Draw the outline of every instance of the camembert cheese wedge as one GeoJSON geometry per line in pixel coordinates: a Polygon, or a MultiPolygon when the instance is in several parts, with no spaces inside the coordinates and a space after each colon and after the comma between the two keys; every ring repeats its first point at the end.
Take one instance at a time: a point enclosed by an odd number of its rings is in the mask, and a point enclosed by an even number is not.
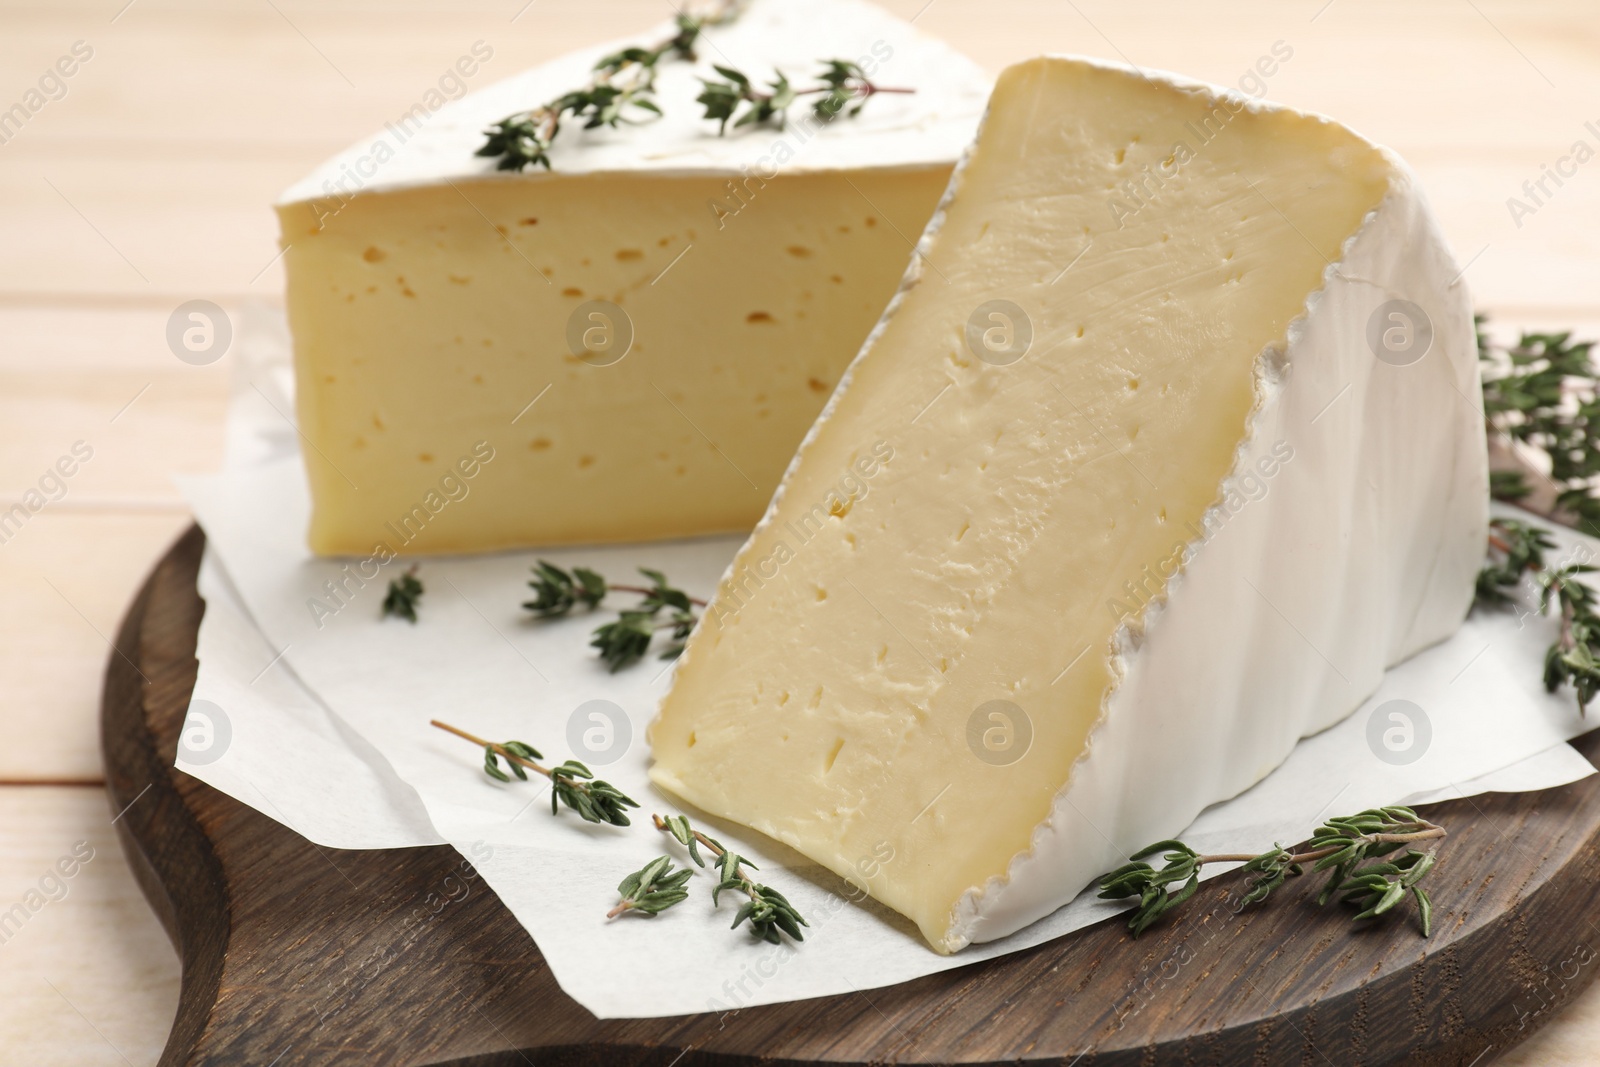
{"type": "MultiPolygon", "coordinates": [[[[503,172],[475,153],[491,123],[585,85],[600,56],[673,36],[671,24],[560,59],[430,111],[420,104],[285,192],[279,207],[295,354],[298,420],[313,503],[309,542],[319,554],[366,554],[380,541],[404,553],[477,551],[523,545],[644,540],[751,530],[796,448],[893,293],[912,251],[981,115],[990,79],[968,59],[873,5],[853,0],[756,0],[730,24],[705,29],[697,61],[662,60],[655,75],[659,120],[587,131],[570,118],[554,142],[551,171],[503,172]],[[785,126],[719,130],[696,101],[713,63],[734,64],[759,81],[782,73],[803,89],[831,57],[859,63],[878,85],[916,91],[875,95],[857,115],[819,124],[800,99],[785,126]]],[[[481,46],[461,71],[493,72],[493,49],[481,46]]]]}
{"type": "Polygon", "coordinates": [[[1457,269],[1410,173],[1395,156],[1331,121],[1198,85],[1075,59],[1043,58],[1008,69],[895,298],[815,425],[689,643],[652,731],[654,781],[702,810],[759,829],[859,885],[909,918],[941,952],[1005,935],[1053,911],[1136,848],[1181,831],[1206,805],[1240,793],[1280,763],[1300,738],[1342,719],[1376,688],[1385,668],[1452,634],[1468,610],[1486,535],[1486,465],[1472,315],[1457,269]]]}

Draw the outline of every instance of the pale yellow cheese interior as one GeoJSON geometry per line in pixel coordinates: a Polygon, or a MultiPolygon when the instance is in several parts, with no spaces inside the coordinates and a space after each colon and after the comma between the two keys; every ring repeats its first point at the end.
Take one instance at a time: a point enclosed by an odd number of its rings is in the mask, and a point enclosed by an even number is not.
{"type": "Polygon", "coordinates": [[[1066,781],[1113,681],[1110,653],[1117,620],[1107,602],[1128,602],[1127,582],[1158,596],[1173,546],[1217,499],[1254,404],[1256,358],[1284,337],[1344,242],[1385,195],[1391,168],[1380,152],[1340,127],[1293,113],[1258,113],[1123,72],[1062,60],[1037,60],[1007,70],[917,284],[858,363],[782,490],[777,508],[745,548],[687,653],[652,733],[655,781],[703,810],[759,829],[867,888],[940,945],[961,895],[1008,870],[1066,781]],[[964,336],[974,310],[1000,299],[1024,310],[1034,337],[1025,355],[1006,366],[977,359],[964,336]],[[968,742],[975,713],[996,699],[1020,707],[1031,723],[1032,744],[1016,762],[982,760],[968,742]]]}
{"type": "Polygon", "coordinates": [[[740,179],[544,174],[356,195],[330,214],[334,200],[280,207],[296,359],[298,423],[314,501],[309,543],[319,553],[369,553],[379,540],[408,552],[473,551],[523,545],[641,540],[751,529],[802,437],[897,286],[912,246],[948,182],[949,166],[740,179]],[[567,336],[573,313],[591,300],[617,304],[631,323],[633,345],[620,361],[602,366],[574,355],[567,336]],[[457,501],[440,504],[439,484],[483,440],[494,450],[457,501]]]}

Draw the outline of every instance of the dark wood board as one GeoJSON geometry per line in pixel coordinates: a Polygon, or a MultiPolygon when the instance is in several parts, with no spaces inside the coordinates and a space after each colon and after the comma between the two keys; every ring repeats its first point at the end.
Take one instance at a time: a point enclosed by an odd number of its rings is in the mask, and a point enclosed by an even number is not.
{"type": "MultiPolygon", "coordinates": [[[[1185,1065],[1483,1065],[1540,1026],[1594,977],[1600,898],[1600,776],[1537,794],[1486,795],[1429,807],[1426,813],[1451,829],[1430,884],[1437,907],[1432,939],[1418,937],[1412,915],[1357,931],[1337,905],[1318,910],[1303,891],[1239,913],[1228,900],[1233,878],[1208,883],[1183,913],[1134,942],[1115,919],[1029,950],[884,989],[726,1013],[650,1020],[599,1021],[561,992],[531,939],[453,849],[338,851],[321,848],[173,767],[175,747],[196,675],[196,635],[204,607],[194,587],[204,536],[193,527],[157,565],[123,622],[103,690],[103,740],[110,804],[129,860],[182,958],[182,996],[162,1065],[488,1065],[981,1064],[1048,1063],[1094,1067],[1185,1065]]],[[[1600,736],[1576,742],[1588,758],[1600,757],[1600,736]]]]}

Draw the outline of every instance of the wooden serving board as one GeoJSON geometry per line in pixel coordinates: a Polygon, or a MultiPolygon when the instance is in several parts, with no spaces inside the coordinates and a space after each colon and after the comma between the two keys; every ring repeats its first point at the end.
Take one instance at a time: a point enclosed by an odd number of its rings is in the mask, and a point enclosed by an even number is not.
{"type": "MultiPolygon", "coordinates": [[[[599,1021],[562,993],[532,940],[452,848],[338,852],[319,847],[173,767],[174,751],[196,675],[195,642],[204,606],[194,586],[204,538],[194,527],[159,562],[126,617],[108,668],[103,705],[103,740],[111,807],[129,860],[183,960],[182,999],[161,1064],[562,1065],[908,1064],[1215,1065],[1482,1065],[1538,1027],[1593,978],[1600,903],[1600,776],[1541,793],[1480,796],[1425,809],[1451,831],[1429,883],[1436,906],[1433,937],[1418,937],[1413,913],[1357,930],[1341,907],[1316,908],[1306,893],[1289,890],[1266,906],[1235,911],[1228,877],[1205,885],[1186,910],[1133,942],[1116,919],[1032,949],[884,989],[733,1012],[651,1020],[599,1021]]],[[[1576,742],[1591,760],[1600,755],[1600,737],[1576,742]]]]}

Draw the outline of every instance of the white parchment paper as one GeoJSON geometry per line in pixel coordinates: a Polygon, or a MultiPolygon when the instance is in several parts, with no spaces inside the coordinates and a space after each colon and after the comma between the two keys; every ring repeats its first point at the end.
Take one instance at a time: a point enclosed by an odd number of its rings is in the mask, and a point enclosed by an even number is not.
{"type": "MultiPolygon", "coordinates": [[[[242,391],[224,474],[183,480],[183,488],[209,538],[199,589],[208,604],[199,640],[200,673],[178,766],[324,846],[349,849],[451,844],[466,854],[536,941],[564,990],[599,1017],[649,1017],[729,1009],[875,988],[1026,948],[1108,917],[1119,909],[1086,894],[1019,934],[945,958],[932,952],[909,923],[792,851],[744,828],[702,818],[709,831],[761,865],[761,879],[783,890],[811,922],[803,945],[770,946],[728,929],[736,903],[710,907],[707,873],[697,873],[690,900],[657,918],[604,919],[622,876],[675,846],[649,826],[649,813],[685,810],[648,783],[645,731],[669,679],[670,665],[651,660],[613,676],[586,647],[594,616],[535,623],[520,606],[533,559],[590,566],[615,579],[641,566],[660,568],[691,593],[709,593],[738,545],[729,539],[427,560],[420,624],[378,617],[385,586],[406,564],[397,560],[360,586],[350,581],[345,561],[313,559],[303,546],[309,502],[291,433],[265,394],[242,391]],[[501,785],[480,772],[481,751],[427,725],[434,717],[496,740],[525,739],[557,761],[575,755],[643,804],[632,828],[596,827],[566,813],[552,818],[543,781],[501,785]],[[327,582],[344,585],[336,612],[312,612],[307,602],[330,604],[327,582]]],[[[1539,663],[1556,624],[1529,614],[1479,612],[1451,640],[1391,670],[1378,694],[1341,724],[1301,742],[1284,765],[1244,795],[1206,810],[1183,837],[1203,851],[1255,851],[1301,839],[1324,816],[1386,803],[1550,787],[1594,772],[1565,742],[1587,728],[1568,694],[1547,695],[1539,683],[1539,663]]],[[[1563,553],[1600,553],[1600,544],[1557,529],[1563,553]]]]}

